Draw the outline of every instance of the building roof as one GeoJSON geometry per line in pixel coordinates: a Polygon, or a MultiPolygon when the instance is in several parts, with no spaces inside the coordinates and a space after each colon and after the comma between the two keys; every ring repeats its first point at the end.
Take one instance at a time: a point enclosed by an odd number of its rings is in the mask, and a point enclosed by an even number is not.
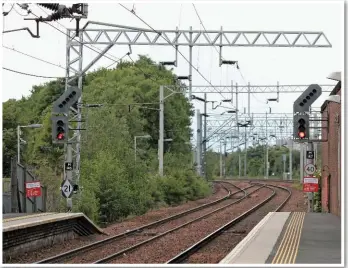
{"type": "Polygon", "coordinates": [[[326,78],[337,81],[341,81],[341,72],[333,72],[326,78]]]}
{"type": "MultiPolygon", "coordinates": [[[[332,95],[336,95],[341,89],[341,81],[339,81],[333,89],[330,94],[330,96],[332,95]]],[[[321,108],[321,112],[323,112],[327,106],[328,102],[327,100],[322,104],[321,108]]],[[[332,80],[334,80],[333,78],[332,80]]]]}

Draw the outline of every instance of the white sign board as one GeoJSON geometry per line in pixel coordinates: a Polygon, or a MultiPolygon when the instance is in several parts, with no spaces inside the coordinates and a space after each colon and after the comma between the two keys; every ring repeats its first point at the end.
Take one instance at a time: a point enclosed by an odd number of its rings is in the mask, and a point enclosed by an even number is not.
{"type": "Polygon", "coordinates": [[[38,182],[30,182],[26,183],[26,188],[29,189],[36,188],[40,188],[41,186],[40,182],[36,181],[38,182]]]}
{"type": "Polygon", "coordinates": [[[318,184],[318,178],[310,177],[304,177],[303,179],[303,183],[306,184],[310,183],[314,184],[318,184]]]}
{"type": "Polygon", "coordinates": [[[313,175],[315,173],[316,169],[314,165],[312,164],[307,164],[304,169],[307,174],[309,175],[313,175]]]}
{"type": "Polygon", "coordinates": [[[62,195],[67,198],[71,197],[71,196],[73,192],[73,186],[70,182],[69,180],[65,180],[62,185],[61,187],[62,195]]]}

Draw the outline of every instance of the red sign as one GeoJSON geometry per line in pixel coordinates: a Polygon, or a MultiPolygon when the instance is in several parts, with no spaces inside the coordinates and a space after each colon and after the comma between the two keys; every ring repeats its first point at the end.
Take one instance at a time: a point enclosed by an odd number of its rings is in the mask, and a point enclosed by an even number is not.
{"type": "Polygon", "coordinates": [[[26,182],[26,197],[36,197],[41,196],[41,186],[40,181],[33,181],[31,182],[26,182]]]}
{"type": "Polygon", "coordinates": [[[306,192],[318,192],[319,187],[318,182],[318,178],[312,177],[304,177],[303,184],[303,191],[306,192]]]}

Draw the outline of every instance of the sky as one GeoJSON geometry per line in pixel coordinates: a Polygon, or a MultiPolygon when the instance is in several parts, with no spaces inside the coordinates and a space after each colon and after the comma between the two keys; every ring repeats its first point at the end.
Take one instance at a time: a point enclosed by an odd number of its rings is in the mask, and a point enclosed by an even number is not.
{"type": "MultiPolygon", "coordinates": [[[[129,9],[134,9],[136,14],[156,30],[172,30],[176,28],[188,30],[191,25],[194,30],[220,30],[221,26],[224,30],[237,31],[323,31],[333,48],[287,48],[245,47],[225,47],[221,50],[224,59],[238,61],[240,70],[230,65],[219,66],[219,55],[213,47],[193,47],[193,64],[212,85],[230,85],[232,81],[242,86],[249,82],[253,85],[284,85],[335,84],[335,82],[326,78],[331,72],[342,71],[343,61],[343,1],[298,2],[241,2],[231,1],[222,3],[195,2],[195,6],[203,24],[199,20],[192,3],[122,3],[129,9]]],[[[26,73],[44,76],[64,77],[66,60],[66,35],[46,24],[40,24],[40,38],[33,38],[25,31],[3,33],[1,43],[5,46],[61,66],[59,67],[44,63],[3,47],[2,62],[3,67],[26,73]]],[[[142,21],[117,3],[99,3],[89,3],[88,20],[143,28],[149,28],[142,21]]],[[[2,69],[2,100],[19,99],[23,96],[29,96],[31,87],[51,80],[32,77],[10,72],[2,69]]],[[[272,113],[292,113],[292,104],[301,93],[280,93],[279,102],[266,103],[266,98],[277,98],[276,94],[262,94],[254,93],[251,97],[251,113],[265,113],[271,107],[272,113]]],[[[146,54],[156,61],[171,61],[175,59],[175,49],[170,46],[132,46],[132,58],[136,60],[138,54],[146,54]]],[[[24,20],[26,12],[15,5],[11,12],[3,19],[3,31],[27,27],[34,31],[36,22],[24,20]]],[[[178,67],[174,67],[174,72],[178,75],[188,75],[188,63],[178,54],[178,67]]],[[[50,24],[65,32],[65,27],[74,28],[76,22],[64,19],[50,24]]],[[[128,46],[115,46],[107,53],[117,58],[122,57],[128,50],[128,46]]],[[[30,3],[29,7],[35,15],[46,17],[50,11],[30,3]]],[[[193,69],[193,85],[209,85],[206,81],[193,69]]],[[[86,66],[97,53],[84,48],[84,66],[86,66]]],[[[239,94],[239,106],[242,113],[247,106],[247,94],[239,94]]],[[[108,66],[113,62],[103,57],[90,70],[108,66]]],[[[312,106],[320,107],[328,93],[324,93],[312,106]]],[[[218,94],[208,94],[208,100],[221,101],[222,96],[218,94]]],[[[219,114],[227,110],[223,108],[212,110],[209,104],[207,112],[219,114]]],[[[188,47],[179,47],[180,52],[188,59],[188,47]]],[[[194,100],[195,109],[203,110],[202,104],[194,100]]],[[[3,11],[11,10],[11,4],[4,4],[3,11]]],[[[196,118],[192,119],[192,127],[196,129],[196,118]]],[[[230,98],[231,94],[226,94],[223,98],[230,98]]],[[[81,25],[85,24],[87,20],[82,20],[81,25]]]]}

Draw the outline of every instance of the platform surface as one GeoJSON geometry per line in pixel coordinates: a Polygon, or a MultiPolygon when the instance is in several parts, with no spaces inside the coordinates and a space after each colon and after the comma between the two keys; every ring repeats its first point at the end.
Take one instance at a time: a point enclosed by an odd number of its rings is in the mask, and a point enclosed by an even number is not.
{"type": "Polygon", "coordinates": [[[97,232],[102,233],[104,232],[98,227],[82,213],[57,213],[51,212],[53,213],[38,213],[28,214],[23,216],[21,215],[19,216],[15,214],[11,217],[3,218],[3,233],[16,230],[21,229],[33,227],[39,225],[51,223],[59,221],[69,220],[71,219],[80,218],[88,222],[93,228],[97,229],[97,232]]]}
{"type": "Polygon", "coordinates": [[[316,213],[294,212],[290,213],[280,212],[275,213],[271,212],[261,221],[254,228],[220,263],[225,264],[320,264],[341,264],[341,218],[328,213],[316,213]]]}

